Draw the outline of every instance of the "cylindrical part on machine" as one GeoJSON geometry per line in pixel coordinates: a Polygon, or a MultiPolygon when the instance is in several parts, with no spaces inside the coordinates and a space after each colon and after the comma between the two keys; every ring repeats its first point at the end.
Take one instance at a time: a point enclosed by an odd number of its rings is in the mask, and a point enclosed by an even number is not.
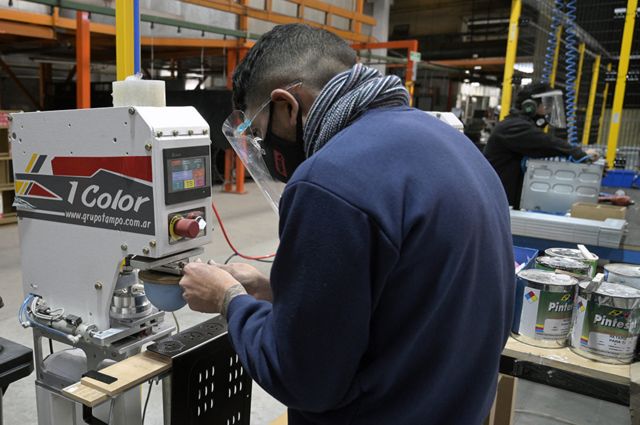
{"type": "Polygon", "coordinates": [[[70,338],[78,340],[82,337],[86,339],[90,337],[91,332],[96,329],[95,325],[85,324],[83,323],[77,326],[74,326],[65,321],[64,319],[56,321],[50,322],[42,320],[36,317],[35,319],[39,324],[44,326],[49,327],[67,334],[70,338]]]}

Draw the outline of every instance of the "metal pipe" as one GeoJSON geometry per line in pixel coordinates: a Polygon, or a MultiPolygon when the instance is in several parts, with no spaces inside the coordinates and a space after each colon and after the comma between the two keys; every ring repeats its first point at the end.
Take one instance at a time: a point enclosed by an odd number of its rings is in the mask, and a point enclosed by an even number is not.
{"type": "Polygon", "coordinates": [[[141,69],[141,49],[140,45],[141,41],[140,24],[140,9],[139,0],[133,0],[133,27],[134,37],[133,41],[134,45],[133,49],[134,59],[134,73],[139,73],[141,69]]]}
{"type": "MultiPolygon", "coordinates": [[[[604,120],[606,109],[607,100],[608,96],[609,84],[605,78],[605,84],[603,94],[602,96],[603,98],[600,116],[599,117],[598,131],[597,136],[596,143],[601,143],[601,138],[603,130],[604,124],[604,120]]],[[[612,64],[610,62],[607,66],[607,72],[610,72],[612,68],[612,64]]]]}
{"type": "MultiPolygon", "coordinates": [[[[159,16],[140,13],[140,21],[149,23],[199,31],[214,34],[253,40],[259,39],[262,34],[247,32],[181,20],[159,16]]],[[[85,11],[101,15],[110,16],[116,16],[116,11],[111,8],[65,0],[24,0],[32,3],[48,5],[65,9],[85,11]]],[[[361,56],[375,58],[391,63],[407,63],[407,59],[403,58],[395,58],[387,56],[369,55],[361,56]]],[[[419,63],[419,67],[437,70],[450,71],[454,70],[443,67],[436,69],[436,65],[431,65],[423,61],[419,63]]]]}
{"type": "Polygon", "coordinates": [[[134,74],[133,47],[133,8],[130,0],[116,0],[116,54],[117,80],[123,80],[127,77],[134,74]]]}
{"type": "Polygon", "coordinates": [[[594,62],[593,67],[589,96],[586,113],[585,121],[582,138],[582,145],[588,145],[590,137],[591,126],[597,90],[597,87],[599,76],[600,63],[601,59],[600,55],[597,55],[594,62]]]}
{"type": "Polygon", "coordinates": [[[579,95],[582,73],[582,68],[583,68],[585,52],[586,48],[586,44],[584,42],[579,44],[579,49],[578,47],[579,55],[579,60],[578,64],[577,75],[575,83],[575,107],[577,111],[579,101],[579,95]]]}
{"type": "Polygon", "coordinates": [[[557,74],[557,70],[559,59],[559,55],[562,38],[563,26],[559,25],[556,31],[556,44],[554,52],[552,67],[551,74],[549,79],[549,83],[551,87],[555,87],[555,85],[557,74]]]}
{"type": "Polygon", "coordinates": [[[76,70],[77,74],[76,83],[76,107],[79,109],[90,108],[91,104],[91,89],[90,85],[91,75],[90,50],[90,23],[88,17],[88,12],[82,11],[76,11],[76,70]]]}
{"type": "MultiPolygon", "coordinates": [[[[241,38],[258,39],[261,34],[243,32],[238,30],[230,29],[169,18],[153,15],[145,14],[141,14],[140,17],[141,22],[145,22],[170,26],[178,28],[191,29],[204,32],[241,38]]],[[[117,12],[112,8],[65,0],[24,0],[32,3],[48,5],[65,9],[85,11],[96,14],[115,17],[117,12]]]]}
{"type": "Polygon", "coordinates": [[[509,113],[511,105],[512,91],[512,81],[517,51],[519,24],[522,6],[522,0],[512,0],[510,21],[505,63],[503,84],[502,85],[502,96],[501,103],[500,120],[503,120],[509,113]]]}
{"type": "Polygon", "coordinates": [[[613,168],[619,136],[625,92],[627,73],[628,73],[630,53],[632,45],[637,6],[639,0],[628,0],[625,23],[620,51],[620,58],[617,71],[616,84],[612,108],[611,115],[607,147],[607,162],[610,168],[613,168]]]}

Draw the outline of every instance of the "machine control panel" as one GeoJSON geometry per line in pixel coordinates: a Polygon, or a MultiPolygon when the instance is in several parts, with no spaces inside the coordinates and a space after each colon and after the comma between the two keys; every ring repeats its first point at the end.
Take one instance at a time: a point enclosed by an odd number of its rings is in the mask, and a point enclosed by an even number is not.
{"type": "Polygon", "coordinates": [[[211,196],[211,187],[209,179],[210,155],[209,150],[209,146],[192,146],[192,147],[165,149],[163,153],[164,165],[165,205],[171,205],[196,200],[211,196]]]}

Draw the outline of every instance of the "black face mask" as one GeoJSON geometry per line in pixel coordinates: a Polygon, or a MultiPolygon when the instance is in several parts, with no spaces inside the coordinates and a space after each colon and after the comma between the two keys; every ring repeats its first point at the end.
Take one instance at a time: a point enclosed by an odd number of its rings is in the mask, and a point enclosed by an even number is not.
{"type": "Polygon", "coordinates": [[[285,140],[273,133],[271,128],[272,124],[273,109],[273,102],[270,107],[269,121],[267,131],[264,139],[262,145],[264,152],[263,157],[266,165],[272,177],[284,183],[288,182],[291,177],[298,166],[306,159],[303,147],[303,139],[302,116],[301,108],[298,109],[296,129],[296,141],[291,141],[285,140]]]}

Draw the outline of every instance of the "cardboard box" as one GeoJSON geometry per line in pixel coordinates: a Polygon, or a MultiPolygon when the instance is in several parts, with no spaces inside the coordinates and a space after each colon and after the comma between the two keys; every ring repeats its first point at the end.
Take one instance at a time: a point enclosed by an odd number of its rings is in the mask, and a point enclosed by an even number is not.
{"type": "Polygon", "coordinates": [[[608,218],[617,219],[626,219],[626,212],[627,208],[625,207],[609,205],[588,203],[573,203],[571,210],[571,216],[575,218],[582,218],[603,221],[608,218]]]}

